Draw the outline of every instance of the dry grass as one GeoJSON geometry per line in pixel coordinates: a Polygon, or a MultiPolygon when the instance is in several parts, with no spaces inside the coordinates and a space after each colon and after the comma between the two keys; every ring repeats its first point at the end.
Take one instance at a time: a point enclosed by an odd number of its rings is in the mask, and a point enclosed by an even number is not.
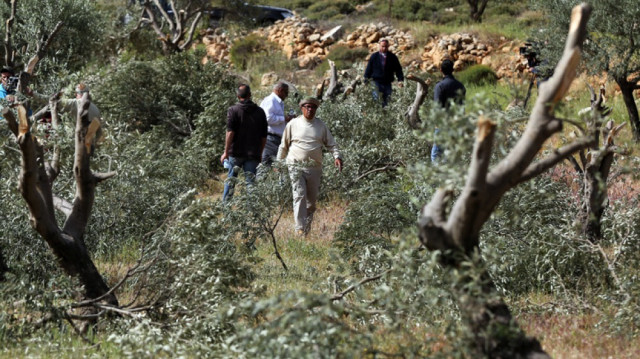
{"type": "Polygon", "coordinates": [[[618,334],[603,333],[598,324],[602,318],[595,315],[570,315],[547,313],[543,314],[524,314],[519,316],[518,320],[523,329],[530,335],[539,339],[544,349],[554,358],[578,359],[595,358],[614,358],[619,359],[640,357],[640,339],[628,337],[618,334]]]}

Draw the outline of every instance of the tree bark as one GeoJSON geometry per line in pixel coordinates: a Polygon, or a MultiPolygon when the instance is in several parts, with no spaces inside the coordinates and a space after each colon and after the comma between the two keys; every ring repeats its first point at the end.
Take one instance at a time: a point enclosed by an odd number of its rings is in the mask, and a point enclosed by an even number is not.
{"type": "Polygon", "coordinates": [[[0,282],[4,281],[5,279],[5,273],[9,271],[9,269],[5,262],[4,258],[3,253],[2,247],[0,247],[0,282]]]}
{"type": "MultiPolygon", "coordinates": [[[[591,10],[590,6],[583,4],[573,8],[569,33],[563,55],[556,68],[553,76],[540,86],[539,94],[525,131],[512,150],[494,168],[489,169],[496,124],[483,116],[478,119],[476,137],[465,185],[448,215],[449,203],[453,197],[453,190],[438,189],[429,203],[423,207],[418,224],[420,241],[429,251],[439,250],[442,265],[447,268],[459,269],[479,252],[480,230],[505,193],[511,188],[540,174],[580,150],[594,145],[595,139],[591,136],[579,139],[556,150],[545,158],[534,162],[547,139],[562,129],[562,121],[553,116],[555,106],[565,95],[575,77],[581,54],[583,41],[586,36],[586,26],[591,10]]],[[[454,295],[458,300],[462,318],[473,334],[473,343],[477,357],[500,358],[549,358],[536,339],[527,337],[514,320],[508,308],[498,295],[495,284],[483,268],[481,275],[465,278],[457,283],[454,289],[454,295]]]]}
{"type": "Polygon", "coordinates": [[[414,101],[405,114],[405,118],[406,118],[410,127],[416,130],[421,122],[419,114],[419,110],[421,105],[423,104],[428,92],[428,87],[432,81],[430,79],[424,80],[410,73],[406,78],[409,80],[415,81],[417,83],[416,94],[414,101]]]}
{"type": "Polygon", "coordinates": [[[619,85],[628,114],[629,118],[629,122],[631,126],[634,138],[636,142],[640,142],[640,117],[638,111],[637,105],[636,105],[633,93],[636,88],[636,84],[628,82],[626,78],[622,77],[618,77],[614,79],[618,85],[619,85]]]}
{"type": "MultiPolygon", "coordinates": [[[[87,118],[88,94],[85,94],[78,111],[76,126],[74,173],[77,189],[73,205],[63,229],[59,228],[55,216],[52,188],[53,178],[47,173],[43,148],[36,137],[30,133],[31,125],[27,117],[26,110],[22,105],[18,106],[18,122],[9,108],[5,108],[2,112],[17,140],[22,154],[21,169],[19,180],[19,189],[29,208],[31,225],[49,245],[67,274],[78,277],[84,288],[86,298],[98,298],[108,293],[109,289],[90,257],[85,245],[83,237],[93,204],[95,187],[101,181],[112,176],[114,174],[93,174],[89,168],[91,149],[91,134],[95,135],[95,131],[90,131],[92,121],[87,118]]],[[[118,305],[117,298],[112,293],[105,296],[104,301],[113,305],[118,305]]]]}
{"type": "Polygon", "coordinates": [[[142,5],[145,10],[146,18],[142,17],[141,22],[150,24],[152,28],[156,33],[161,41],[164,53],[168,55],[177,52],[181,52],[190,47],[196,28],[202,17],[205,2],[200,1],[196,8],[192,9],[193,2],[189,1],[184,9],[178,9],[174,1],[170,1],[172,14],[169,14],[164,8],[159,0],[145,0],[142,5]],[[166,34],[161,23],[166,22],[168,26],[168,31],[166,34]],[[156,9],[160,14],[160,18],[155,16],[156,9]],[[187,27],[190,20],[191,24],[187,27]]]}
{"type": "Polygon", "coordinates": [[[481,23],[483,14],[485,9],[488,2],[488,0],[467,0],[468,3],[470,7],[470,19],[478,23],[481,23]]]}

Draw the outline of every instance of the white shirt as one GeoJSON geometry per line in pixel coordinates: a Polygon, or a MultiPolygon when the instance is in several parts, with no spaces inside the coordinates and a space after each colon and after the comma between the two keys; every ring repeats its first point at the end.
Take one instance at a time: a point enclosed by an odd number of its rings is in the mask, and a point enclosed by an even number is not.
{"type": "Polygon", "coordinates": [[[317,118],[310,120],[301,115],[290,121],[286,126],[277,156],[278,160],[286,159],[286,164],[293,164],[297,162],[305,162],[311,160],[314,162],[314,167],[322,167],[322,151],[324,146],[332,153],[334,158],[340,158],[338,147],[330,131],[323,121],[317,118]]]}
{"type": "Polygon", "coordinates": [[[269,96],[265,97],[260,104],[260,106],[264,111],[267,119],[268,127],[268,133],[276,134],[277,135],[282,136],[286,125],[285,119],[284,104],[283,100],[279,98],[279,97],[276,93],[272,92],[269,96]]]}

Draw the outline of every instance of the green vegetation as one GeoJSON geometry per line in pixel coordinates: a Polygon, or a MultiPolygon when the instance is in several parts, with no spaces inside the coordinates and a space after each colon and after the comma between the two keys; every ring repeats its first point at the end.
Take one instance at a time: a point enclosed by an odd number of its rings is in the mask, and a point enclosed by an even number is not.
{"type": "Polygon", "coordinates": [[[489,66],[481,65],[473,65],[460,72],[455,75],[457,79],[465,84],[474,85],[495,85],[498,79],[495,73],[489,66]]]}

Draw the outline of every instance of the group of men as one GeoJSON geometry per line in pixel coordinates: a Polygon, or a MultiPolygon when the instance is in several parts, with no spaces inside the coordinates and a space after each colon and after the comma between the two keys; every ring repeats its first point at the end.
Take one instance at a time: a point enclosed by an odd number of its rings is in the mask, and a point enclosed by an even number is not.
{"type": "Polygon", "coordinates": [[[227,127],[224,152],[219,160],[223,163],[228,160],[228,179],[225,183],[223,201],[228,201],[233,197],[234,179],[242,168],[249,184],[257,174],[258,165],[262,162],[264,166],[269,167],[275,158],[285,161],[289,168],[293,194],[293,204],[296,234],[308,235],[316,208],[322,174],[322,165],[323,147],[332,152],[335,166],[341,171],[343,163],[338,147],[330,131],[324,122],[315,116],[321,101],[310,96],[299,102],[302,115],[296,117],[292,114],[285,114],[284,101],[288,96],[289,87],[285,82],[279,82],[274,86],[273,93],[266,97],[259,106],[252,101],[250,87],[245,84],[238,86],[236,94],[239,102],[229,108],[227,116],[227,127]]]}
{"type": "MultiPolygon", "coordinates": [[[[341,172],[343,165],[343,161],[334,138],[325,123],[315,116],[321,101],[311,97],[304,98],[299,104],[302,115],[295,117],[293,112],[286,113],[284,103],[289,94],[289,86],[284,82],[277,82],[271,94],[263,99],[259,106],[251,100],[251,91],[249,86],[245,84],[238,86],[236,94],[239,102],[229,108],[227,116],[227,127],[224,152],[220,159],[228,170],[228,179],[224,184],[223,201],[228,201],[232,198],[234,189],[234,179],[241,168],[245,172],[248,184],[252,183],[260,163],[268,169],[275,159],[284,160],[288,167],[292,185],[293,197],[293,208],[296,233],[300,235],[308,235],[316,208],[322,173],[322,159],[324,147],[332,153],[335,165],[341,172]]],[[[371,55],[364,74],[365,80],[373,80],[373,97],[382,101],[382,107],[386,106],[392,93],[392,83],[396,78],[402,88],[404,78],[401,65],[396,55],[389,51],[389,41],[382,38],[379,42],[379,51],[371,55]]],[[[462,84],[453,77],[453,62],[446,58],[440,66],[444,77],[434,88],[434,101],[447,109],[452,100],[459,104],[463,102],[466,90],[462,84]]],[[[434,144],[432,152],[432,160],[437,161],[442,152],[442,148],[434,144]]]]}

